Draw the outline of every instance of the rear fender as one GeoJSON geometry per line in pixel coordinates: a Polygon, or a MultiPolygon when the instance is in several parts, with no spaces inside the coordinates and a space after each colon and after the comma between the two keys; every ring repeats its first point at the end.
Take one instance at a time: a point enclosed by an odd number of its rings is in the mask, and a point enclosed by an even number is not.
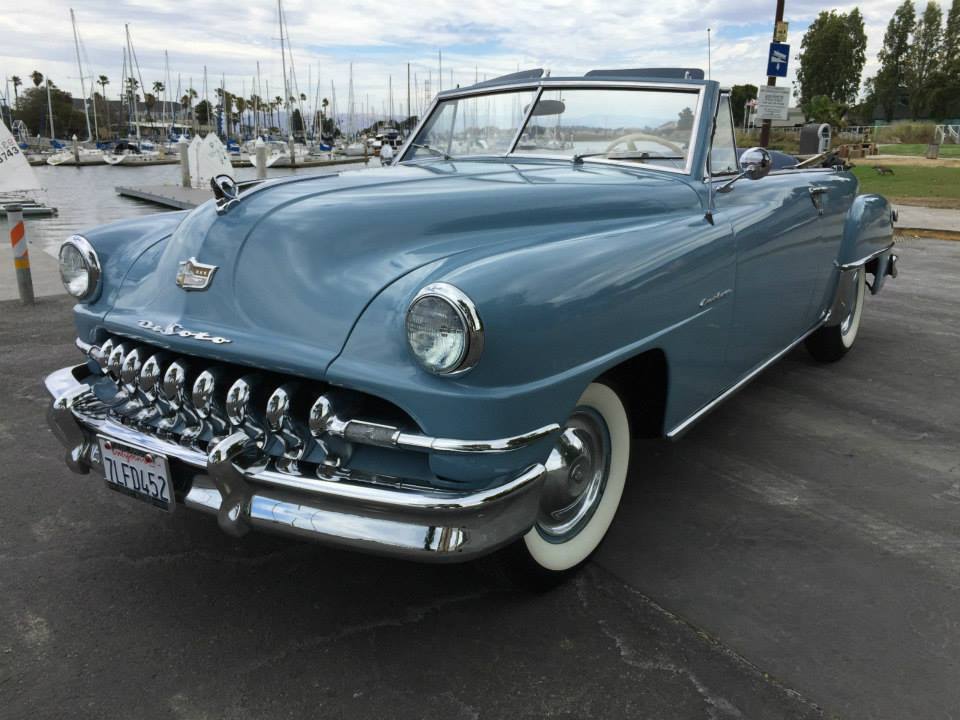
{"type": "Polygon", "coordinates": [[[895,211],[883,196],[872,194],[865,194],[856,197],[845,219],[842,243],[837,261],[837,265],[841,272],[864,266],[876,276],[870,290],[875,294],[881,289],[883,282],[891,267],[890,252],[893,245],[893,223],[895,219],[895,211]]]}

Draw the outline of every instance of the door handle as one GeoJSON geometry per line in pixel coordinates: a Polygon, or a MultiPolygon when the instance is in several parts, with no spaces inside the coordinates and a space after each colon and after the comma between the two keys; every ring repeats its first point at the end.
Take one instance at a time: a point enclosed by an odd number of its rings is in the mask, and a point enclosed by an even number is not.
{"type": "Polygon", "coordinates": [[[823,200],[822,196],[828,192],[828,188],[823,186],[811,186],[808,188],[811,200],[818,212],[818,216],[823,216],[823,200]]]}

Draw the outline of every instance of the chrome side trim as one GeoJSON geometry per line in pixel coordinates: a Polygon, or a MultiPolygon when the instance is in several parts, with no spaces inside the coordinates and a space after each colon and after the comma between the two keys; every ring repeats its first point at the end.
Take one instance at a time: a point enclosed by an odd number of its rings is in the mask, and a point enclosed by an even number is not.
{"type": "Polygon", "coordinates": [[[735,394],[761,373],[792,350],[823,325],[823,319],[783,349],[764,361],[736,383],[666,433],[666,437],[672,440],[676,440],[680,437],[699,420],[724,401],[735,394]]]}
{"type": "Polygon", "coordinates": [[[835,260],[835,266],[842,272],[846,272],[861,267],[871,260],[888,252],[894,247],[895,243],[891,242],[888,246],[879,250],[875,251],[864,257],[858,260],[842,264],[835,260]]]}

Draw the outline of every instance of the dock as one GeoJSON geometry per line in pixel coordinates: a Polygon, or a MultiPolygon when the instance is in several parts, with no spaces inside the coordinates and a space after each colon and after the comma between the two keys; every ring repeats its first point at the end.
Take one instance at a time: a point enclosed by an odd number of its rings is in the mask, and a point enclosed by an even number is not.
{"type": "Polygon", "coordinates": [[[212,198],[212,189],[185,188],[171,185],[154,185],[152,186],[119,186],[115,188],[119,195],[149,202],[169,208],[181,210],[192,209],[212,198]]]}

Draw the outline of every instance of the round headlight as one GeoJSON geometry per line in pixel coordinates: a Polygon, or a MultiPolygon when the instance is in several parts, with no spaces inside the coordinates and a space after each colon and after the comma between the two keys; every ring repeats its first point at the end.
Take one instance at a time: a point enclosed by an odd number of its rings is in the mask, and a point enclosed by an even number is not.
{"type": "Polygon", "coordinates": [[[416,295],[407,312],[406,321],[407,341],[415,357],[424,368],[432,373],[446,375],[458,375],[466,372],[476,365],[483,348],[483,328],[473,302],[459,289],[447,283],[435,283],[425,287],[416,295]]]}
{"type": "Polygon", "coordinates": [[[69,294],[78,300],[91,301],[95,299],[99,291],[101,269],[97,255],[93,248],[85,238],[76,235],[67,239],[61,246],[59,253],[59,266],[62,283],[69,294]]]}

